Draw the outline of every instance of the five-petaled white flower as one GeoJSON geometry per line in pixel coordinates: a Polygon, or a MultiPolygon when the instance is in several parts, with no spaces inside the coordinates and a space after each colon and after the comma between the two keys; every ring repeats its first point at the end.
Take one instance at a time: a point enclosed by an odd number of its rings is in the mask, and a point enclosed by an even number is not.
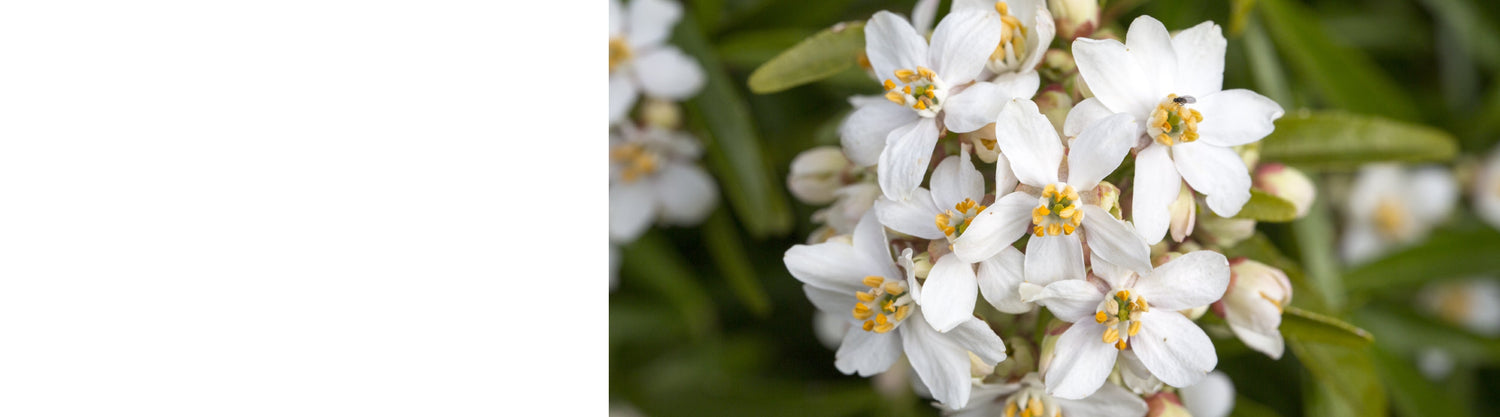
{"type": "Polygon", "coordinates": [[[633,0],[624,11],[617,0],[609,0],[609,73],[609,120],[612,125],[622,121],[643,90],[649,96],[676,101],[687,99],[697,93],[704,83],[704,73],[697,62],[674,46],[665,44],[673,27],[683,15],[680,4],[666,0],[633,0]]]}
{"type": "Polygon", "coordinates": [[[1043,305],[1059,319],[1074,323],[1059,338],[1045,378],[1051,394],[1061,398],[1083,398],[1095,392],[1104,383],[1122,352],[1129,348],[1150,373],[1162,382],[1179,388],[1195,384],[1218,365],[1213,343],[1202,330],[1179,311],[1205,306],[1221,298],[1227,287],[1231,270],[1224,255],[1208,251],[1195,251],[1174,259],[1143,275],[1093,257],[1094,274],[1102,279],[1103,286],[1093,280],[1061,280],[1028,294],[1027,298],[1043,305]]]}
{"type": "Polygon", "coordinates": [[[717,187],[709,174],[695,163],[702,150],[693,138],[685,133],[652,127],[638,128],[627,124],[618,127],[621,135],[611,135],[609,209],[609,230],[612,241],[622,243],[633,241],[656,219],[671,225],[691,225],[701,222],[712,210],[716,201],[717,187]]]}
{"type": "Polygon", "coordinates": [[[1346,207],[1345,228],[1340,248],[1343,259],[1350,264],[1360,264],[1383,255],[1390,250],[1420,241],[1449,214],[1458,197],[1457,182],[1445,168],[1432,166],[1409,170],[1395,164],[1370,164],[1361,168],[1350,191],[1346,207]]]}
{"type": "Polygon", "coordinates": [[[1090,248],[1095,255],[1143,273],[1150,269],[1148,247],[1128,224],[1115,218],[1108,211],[1088,201],[1096,196],[1093,190],[1105,176],[1114,170],[1130,149],[1134,124],[1129,114],[1118,114],[1101,119],[1078,135],[1066,156],[1056,131],[1031,100],[1009,101],[1000,113],[996,128],[1000,148],[1011,162],[1010,168],[1025,187],[1002,197],[972,220],[963,239],[953,242],[954,255],[969,262],[990,258],[1029,231],[1033,234],[1026,246],[1024,268],[1025,282],[1041,285],[1064,279],[1084,280],[1085,274],[1081,234],[1086,234],[1090,248]],[[1059,181],[1060,170],[1065,170],[1065,181],[1059,181]]]}
{"type": "Polygon", "coordinates": [[[1482,163],[1475,177],[1471,196],[1474,203],[1474,209],[1479,217],[1495,228],[1500,229],[1500,145],[1492,150],[1482,163]]]}
{"type": "Polygon", "coordinates": [[[1171,36],[1159,21],[1143,15],[1132,22],[1124,44],[1114,40],[1076,39],[1072,50],[1081,75],[1094,95],[1071,110],[1064,124],[1064,133],[1072,137],[1098,119],[1117,113],[1128,113],[1145,123],[1136,130],[1149,141],[1136,155],[1132,220],[1146,241],[1153,244],[1162,240],[1169,226],[1168,206],[1177,198],[1181,179],[1206,196],[1207,206],[1220,217],[1233,217],[1249,199],[1251,180],[1243,160],[1231,147],[1259,141],[1274,129],[1273,121],[1284,115],[1279,104],[1253,91],[1238,89],[1221,91],[1226,41],[1219,26],[1208,21],[1171,36]]]}
{"type": "MultiPolygon", "coordinates": [[[[989,257],[975,261],[965,261],[949,253],[938,258],[927,275],[920,299],[926,319],[935,329],[945,332],[972,318],[977,293],[982,293],[986,301],[1002,312],[1017,314],[1031,310],[1031,304],[1019,301],[1018,286],[1021,281],[1022,254],[1014,248],[1007,247],[989,257]]],[[[973,218],[987,208],[980,204],[984,195],[984,178],[971,162],[968,145],[964,145],[960,155],[947,157],[933,172],[931,180],[932,191],[919,187],[909,200],[893,201],[883,197],[877,200],[874,208],[881,223],[899,232],[925,239],[945,241],[950,243],[966,239],[964,233],[973,218]]]]}
{"type": "Polygon", "coordinates": [[[898,268],[891,254],[885,231],[872,212],[865,215],[857,225],[850,243],[835,239],[817,245],[796,245],[785,253],[784,262],[793,276],[804,283],[804,292],[819,310],[844,316],[851,324],[835,355],[835,365],[842,373],[869,376],[886,371],[904,352],[921,381],[937,400],[952,407],[967,403],[972,385],[970,352],[990,367],[1006,358],[1004,343],[984,321],[972,317],[944,334],[928,325],[915,299],[918,295],[908,250],[904,255],[905,274],[898,268]]]}
{"type": "Polygon", "coordinates": [[[889,12],[877,12],[865,27],[867,56],[877,77],[882,77],[887,101],[860,106],[841,126],[840,133],[843,146],[850,159],[860,166],[878,165],[878,181],[885,196],[892,200],[907,200],[924,178],[942,128],[939,121],[955,132],[972,131],[992,122],[995,101],[1013,97],[1029,97],[1033,92],[1011,92],[989,83],[971,83],[983,70],[993,45],[999,42],[1000,18],[993,13],[971,11],[951,13],[941,20],[934,31],[930,45],[907,21],[889,12]]]}
{"type": "Polygon", "coordinates": [[[1035,85],[1039,83],[1035,70],[1048,48],[1055,34],[1055,21],[1043,0],[956,0],[952,6],[955,11],[977,10],[997,14],[1001,19],[1001,38],[993,49],[986,66],[990,72],[997,75],[997,79],[1028,78],[1027,82],[1035,85]]]}
{"type": "Polygon", "coordinates": [[[1148,410],[1146,402],[1126,389],[1114,384],[1106,384],[1093,394],[1082,399],[1067,399],[1054,397],[1046,393],[1046,386],[1038,373],[1029,373],[1016,382],[981,384],[976,386],[967,405],[956,411],[946,411],[944,415],[952,417],[990,417],[994,416],[1089,417],[1144,416],[1148,410]]]}

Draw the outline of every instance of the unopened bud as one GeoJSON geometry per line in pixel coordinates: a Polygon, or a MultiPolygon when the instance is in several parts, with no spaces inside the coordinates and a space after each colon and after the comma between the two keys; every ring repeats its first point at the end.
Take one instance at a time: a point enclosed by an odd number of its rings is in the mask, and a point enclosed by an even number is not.
{"type": "Polygon", "coordinates": [[[1240,242],[1254,235],[1256,222],[1249,219],[1232,219],[1219,217],[1210,211],[1205,211],[1197,221],[1197,232],[1194,236],[1196,240],[1208,246],[1223,248],[1233,247],[1240,242]]]}
{"type": "Polygon", "coordinates": [[[1039,373],[1045,374],[1051,361],[1055,356],[1055,349],[1058,340],[1065,331],[1072,326],[1072,324],[1054,319],[1048,324],[1037,355],[1037,368],[1039,373]]]}
{"type": "Polygon", "coordinates": [[[818,205],[830,203],[836,198],[836,191],[844,185],[843,173],[851,164],[838,146],[821,146],[801,152],[792,162],[788,179],[788,186],[793,195],[804,203],[818,205]]]}
{"type": "Polygon", "coordinates": [[[1291,303],[1292,289],[1289,279],[1283,271],[1259,262],[1242,258],[1236,258],[1230,262],[1231,281],[1222,299],[1212,305],[1215,313],[1225,318],[1234,334],[1250,348],[1264,353],[1274,359],[1279,359],[1284,351],[1284,343],[1279,328],[1283,308],[1291,303]]]}
{"type": "Polygon", "coordinates": [[[959,138],[964,142],[971,144],[973,153],[978,156],[984,163],[995,163],[999,156],[1000,152],[996,138],[995,128],[995,124],[991,123],[977,130],[959,134],[959,138]]]}
{"type": "Polygon", "coordinates": [[[1168,392],[1159,392],[1146,399],[1148,410],[1147,417],[1193,417],[1186,408],[1182,406],[1180,401],[1175,394],[1168,392]]]}
{"type": "Polygon", "coordinates": [[[1119,203],[1120,189],[1116,186],[1106,181],[1100,181],[1093,191],[1096,205],[1104,209],[1117,218],[1121,218],[1121,207],[1119,203]]]}
{"type": "Polygon", "coordinates": [[[1044,89],[1035,99],[1035,103],[1042,114],[1046,116],[1053,126],[1059,135],[1062,135],[1064,122],[1069,112],[1073,107],[1074,104],[1072,99],[1063,89],[1061,85],[1057,84],[1051,84],[1044,89]]]}
{"type": "Polygon", "coordinates": [[[643,102],[641,109],[641,114],[643,119],[648,126],[658,127],[662,129],[673,130],[677,129],[681,123],[681,112],[680,108],[676,103],[666,100],[649,98],[643,102]]]}
{"type": "Polygon", "coordinates": [[[1278,163],[1261,164],[1256,170],[1253,181],[1254,186],[1275,196],[1291,202],[1296,210],[1296,217],[1300,218],[1306,215],[1317,195],[1316,186],[1306,175],[1295,169],[1278,163]]]}
{"type": "Polygon", "coordinates": [[[1222,372],[1215,371],[1208,374],[1196,384],[1181,388],[1177,394],[1182,405],[1194,417],[1226,417],[1233,411],[1236,394],[1234,385],[1230,378],[1222,372]]]}
{"type": "Polygon", "coordinates": [[[1078,37],[1089,36],[1097,28],[1100,17],[1099,2],[1095,0],[1048,0],[1048,9],[1054,16],[1058,37],[1066,44],[1078,37]]]}
{"type": "Polygon", "coordinates": [[[924,252],[913,257],[913,261],[914,273],[917,278],[925,279],[931,270],[933,265],[930,254],[928,252],[924,252]]]}
{"type": "Polygon", "coordinates": [[[1192,193],[1187,187],[1179,185],[1179,196],[1169,206],[1170,219],[1169,228],[1172,239],[1176,242],[1181,242],[1192,233],[1195,226],[1197,214],[1196,212],[1197,206],[1192,193]]]}

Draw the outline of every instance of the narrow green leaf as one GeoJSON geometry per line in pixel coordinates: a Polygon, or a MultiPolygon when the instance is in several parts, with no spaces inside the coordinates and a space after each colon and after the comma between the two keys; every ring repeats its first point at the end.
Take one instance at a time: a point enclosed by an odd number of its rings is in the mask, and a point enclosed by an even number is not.
{"type": "Polygon", "coordinates": [[[1305,217],[1291,223],[1291,228],[1293,232],[1309,286],[1317,289],[1317,293],[1323,297],[1323,304],[1328,311],[1341,311],[1346,298],[1342,281],[1339,278],[1339,269],[1338,262],[1333,251],[1335,239],[1331,213],[1327,201],[1321,199],[1316,201],[1305,217]]]}
{"type": "Polygon", "coordinates": [[[792,227],[791,209],[780,181],[773,177],[776,170],[767,163],[749,111],[730,76],[725,70],[692,16],[688,14],[678,26],[677,35],[678,45],[685,51],[697,58],[704,67],[707,78],[703,92],[686,103],[690,122],[697,130],[709,132],[705,135],[707,163],[719,179],[724,193],[751,235],[757,237],[783,234],[792,227]]]}
{"type": "Polygon", "coordinates": [[[1370,332],[1336,318],[1289,306],[1283,312],[1280,330],[1287,337],[1312,342],[1342,345],[1354,347],[1363,346],[1375,340],[1370,332]]]}
{"type": "Polygon", "coordinates": [[[750,75],[748,84],[751,91],[760,94],[773,93],[833,76],[857,63],[860,53],[864,51],[864,22],[848,22],[839,24],[820,32],[793,46],[759,67],[750,75]]]}
{"type": "Polygon", "coordinates": [[[1311,381],[1307,406],[1307,415],[1322,416],[1382,416],[1387,414],[1385,395],[1374,367],[1370,345],[1359,348],[1330,344],[1310,343],[1297,338],[1290,338],[1286,343],[1302,365],[1307,368],[1316,381],[1311,381]]]}
{"type": "Polygon", "coordinates": [[[1437,231],[1424,243],[1361,266],[1345,274],[1344,285],[1352,291],[1362,291],[1413,286],[1436,280],[1453,279],[1500,272],[1500,256],[1476,256],[1480,254],[1500,254],[1500,233],[1485,226],[1459,229],[1445,229],[1437,231]]]}
{"type": "Polygon", "coordinates": [[[1392,404],[1401,416],[1444,416],[1461,417],[1473,415],[1452,392],[1440,389],[1421,374],[1410,359],[1400,357],[1376,348],[1374,358],[1392,404]]]}
{"type": "Polygon", "coordinates": [[[1386,305],[1371,305],[1357,311],[1353,317],[1356,323],[1374,333],[1382,336],[1376,342],[1381,348],[1392,353],[1412,358],[1435,346],[1439,346],[1458,363],[1473,364],[1489,364],[1500,363],[1500,340],[1483,337],[1445,322],[1417,314],[1409,309],[1396,308],[1386,305]]]}
{"type": "Polygon", "coordinates": [[[730,287],[750,311],[759,317],[765,317],[770,313],[771,305],[765,289],[761,284],[747,256],[737,229],[726,211],[718,210],[703,224],[704,239],[708,250],[730,287]]]}
{"type": "Polygon", "coordinates": [[[1489,19],[1472,2],[1464,0],[1420,0],[1432,12],[1439,24],[1451,28],[1458,35],[1456,41],[1475,60],[1492,69],[1500,68],[1500,44],[1493,41],[1500,38],[1500,33],[1489,19]]]}
{"type": "Polygon", "coordinates": [[[1287,61],[1306,83],[1331,105],[1360,113],[1380,115],[1403,120],[1418,120],[1419,112],[1413,101],[1400,90],[1400,84],[1379,69],[1370,57],[1358,50],[1347,47],[1334,40],[1315,18],[1316,14],[1300,3],[1287,0],[1262,0],[1257,2],[1265,18],[1263,19],[1279,50],[1286,55],[1287,61]]]}
{"type": "Polygon", "coordinates": [[[1234,218],[1271,222],[1286,222],[1294,220],[1296,216],[1296,209],[1294,204],[1286,200],[1258,189],[1251,188],[1251,199],[1243,206],[1241,210],[1234,218]]]}
{"type": "Polygon", "coordinates": [[[1230,415],[1232,417],[1280,417],[1280,414],[1273,409],[1265,405],[1255,401],[1242,395],[1237,395],[1233,409],[1230,415]]]}
{"type": "Polygon", "coordinates": [[[1243,39],[1251,73],[1257,91],[1280,104],[1284,108],[1293,108],[1292,94],[1287,82],[1284,68],[1274,46],[1263,25],[1258,18],[1251,18],[1243,34],[1243,39]]]}
{"type": "Polygon", "coordinates": [[[695,274],[688,264],[665,237],[654,231],[644,235],[631,244],[622,248],[622,285],[641,285],[661,295],[680,315],[694,336],[703,337],[714,327],[717,320],[711,299],[706,291],[694,278],[695,274]]]}
{"type": "Polygon", "coordinates": [[[1363,163],[1387,161],[1398,162],[1430,162],[1445,161],[1453,158],[1457,151],[1457,145],[1453,137],[1446,132],[1426,126],[1395,121],[1376,117],[1337,112],[1305,112],[1288,115],[1276,121],[1275,131],[1262,140],[1260,150],[1262,159],[1281,162],[1309,169],[1352,169],[1363,163]]]}

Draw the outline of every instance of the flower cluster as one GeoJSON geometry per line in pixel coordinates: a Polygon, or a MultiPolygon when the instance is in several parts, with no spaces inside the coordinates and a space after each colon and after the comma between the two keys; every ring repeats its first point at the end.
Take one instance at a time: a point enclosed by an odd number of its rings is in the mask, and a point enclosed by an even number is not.
{"type": "Polygon", "coordinates": [[[810,204],[831,204],[814,217],[825,226],[785,253],[784,262],[818,310],[848,325],[818,327],[843,330],[834,361],[840,372],[871,376],[908,362],[918,382],[945,411],[963,415],[1145,415],[1150,408],[1194,406],[1194,402],[1219,408],[1233,393],[1222,374],[1199,386],[1218,364],[1213,341],[1196,321],[1211,310],[1245,345],[1278,359],[1284,350],[1278,323],[1293,294],[1285,273],[1266,264],[1220,253],[1253,232],[1254,220],[1236,219],[1255,187],[1293,203],[1305,214],[1314,192],[1305,177],[1288,167],[1256,162],[1253,145],[1271,132],[1284,110],[1272,100],[1247,89],[1222,89],[1226,42],[1219,25],[1209,21],[1172,34],[1157,20],[1144,15],[1131,22],[1124,40],[1087,38],[1098,21],[1098,7],[1071,7],[1055,18],[1044,1],[958,1],[926,37],[929,17],[919,17],[916,25],[895,14],[879,11],[865,24],[865,57],[883,95],[851,98],[855,111],[840,125],[841,146],[809,150],[794,161],[788,185],[798,198],[810,204]]]}

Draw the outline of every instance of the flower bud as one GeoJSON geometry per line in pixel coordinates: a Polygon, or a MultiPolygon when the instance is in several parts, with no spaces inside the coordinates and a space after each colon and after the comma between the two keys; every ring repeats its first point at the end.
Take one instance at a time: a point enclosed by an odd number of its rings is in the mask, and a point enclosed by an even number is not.
{"type": "Polygon", "coordinates": [[[1146,400],[1148,407],[1147,417],[1195,417],[1186,408],[1182,406],[1180,401],[1176,395],[1170,392],[1160,392],[1153,395],[1146,400]]]}
{"type": "Polygon", "coordinates": [[[1121,207],[1119,203],[1120,191],[1118,187],[1106,181],[1100,181],[1093,192],[1096,205],[1104,209],[1118,219],[1122,217],[1121,212],[1121,207]]]}
{"type": "Polygon", "coordinates": [[[1254,235],[1256,222],[1249,219],[1229,219],[1220,217],[1209,211],[1204,211],[1197,221],[1197,233],[1194,235],[1195,239],[1207,246],[1222,248],[1231,247],[1254,235]]]}
{"type": "Polygon", "coordinates": [[[1048,71],[1053,71],[1059,75],[1069,75],[1075,73],[1077,69],[1075,60],[1069,52],[1061,49],[1050,49],[1043,54],[1043,68],[1048,71]]]}
{"type": "Polygon", "coordinates": [[[995,163],[1000,155],[995,130],[995,124],[992,123],[972,132],[960,133],[959,137],[962,142],[971,144],[973,153],[979,157],[984,163],[995,163]]]}
{"type": "Polygon", "coordinates": [[[1053,318],[1048,324],[1037,355],[1037,365],[1038,373],[1046,374],[1051,361],[1055,356],[1055,350],[1057,342],[1060,337],[1072,324],[1058,320],[1053,318]]]}
{"type": "Polygon", "coordinates": [[[1048,9],[1053,14],[1056,24],[1057,36],[1066,44],[1078,37],[1088,36],[1097,28],[1100,17],[1099,2],[1095,0],[1048,0],[1048,9]]]}
{"type": "Polygon", "coordinates": [[[1229,415],[1233,409],[1235,398],[1234,384],[1224,372],[1215,371],[1210,373],[1196,384],[1180,389],[1178,395],[1180,402],[1193,417],[1224,417],[1229,415]]]}
{"type": "Polygon", "coordinates": [[[1062,135],[1064,122],[1067,116],[1068,112],[1072,109],[1074,104],[1072,98],[1063,90],[1061,85],[1053,84],[1048,86],[1035,98],[1035,103],[1038,107],[1041,113],[1046,116],[1053,126],[1058,134],[1062,135]]]}
{"type": "Polygon", "coordinates": [[[1195,224],[1197,215],[1196,210],[1197,206],[1192,193],[1187,187],[1179,185],[1179,194],[1177,198],[1169,207],[1170,219],[1169,228],[1172,239],[1176,242],[1182,242],[1188,235],[1192,234],[1195,224]]]}
{"type": "Polygon", "coordinates": [[[930,254],[928,252],[924,252],[912,258],[913,263],[914,275],[918,278],[925,279],[931,270],[933,265],[930,254]]]}
{"type": "Polygon", "coordinates": [[[1279,329],[1283,308],[1291,302],[1292,289],[1289,279],[1283,271],[1265,264],[1243,258],[1237,258],[1231,261],[1231,279],[1229,287],[1221,300],[1212,305],[1215,313],[1225,318],[1234,334],[1249,347],[1266,354],[1274,359],[1279,359],[1284,351],[1284,342],[1279,329]]]}
{"type": "Polygon", "coordinates": [[[1305,216],[1313,203],[1317,193],[1315,185],[1306,175],[1295,169],[1278,163],[1267,163],[1259,166],[1255,171],[1253,186],[1290,202],[1296,207],[1296,217],[1300,218],[1305,216]]]}
{"type": "Polygon", "coordinates": [[[831,227],[840,233],[851,233],[859,220],[873,205],[874,201],[880,196],[881,192],[877,184],[866,182],[859,182],[840,188],[834,192],[835,196],[834,203],[826,208],[814,213],[813,220],[822,222],[831,227]]]}
{"type": "Polygon", "coordinates": [[[801,152],[792,162],[788,179],[788,186],[793,195],[804,203],[817,205],[831,203],[836,197],[835,192],[845,184],[843,173],[851,164],[838,146],[820,146],[801,152]]]}
{"type": "Polygon", "coordinates": [[[1012,337],[1005,340],[1009,352],[1007,359],[997,364],[994,368],[994,378],[1005,380],[1017,380],[1036,370],[1037,360],[1036,353],[1030,340],[1025,338],[1012,337]]]}
{"type": "Polygon", "coordinates": [[[676,103],[666,100],[649,98],[642,103],[641,112],[642,118],[648,126],[671,130],[677,129],[681,123],[681,111],[679,107],[676,103]]]}

